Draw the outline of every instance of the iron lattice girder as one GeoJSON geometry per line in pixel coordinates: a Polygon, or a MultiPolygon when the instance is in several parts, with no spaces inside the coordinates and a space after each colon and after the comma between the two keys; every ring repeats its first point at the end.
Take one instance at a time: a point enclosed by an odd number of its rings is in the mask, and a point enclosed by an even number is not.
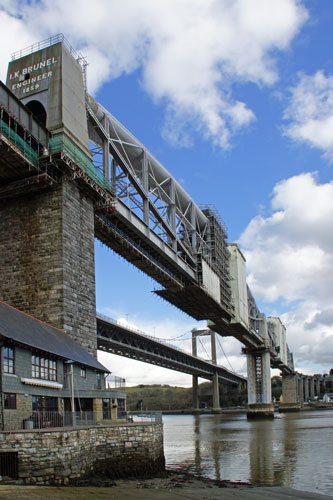
{"type": "MultiPolygon", "coordinates": [[[[98,103],[89,96],[89,104],[87,105],[90,140],[101,147],[104,152],[107,143],[108,151],[115,161],[111,180],[113,185],[114,193],[118,197],[117,186],[117,178],[114,168],[120,167],[123,173],[127,176],[136,192],[142,199],[142,219],[148,226],[150,213],[162,229],[166,240],[175,252],[181,251],[191,266],[195,266],[195,255],[199,247],[204,244],[204,238],[207,227],[207,219],[200,209],[194,203],[184,190],[166,170],[146,149],[139,141],[135,138],[109,113],[98,103]],[[182,235],[178,234],[182,230],[182,235]]],[[[120,199],[123,194],[119,191],[120,199]]]]}
{"type": "Polygon", "coordinates": [[[112,322],[97,316],[98,349],[102,350],[152,364],[208,379],[212,380],[214,373],[217,371],[221,383],[228,383],[235,384],[246,381],[245,378],[231,372],[224,368],[201,359],[144,335],[112,322]]]}
{"type": "Polygon", "coordinates": [[[154,252],[151,245],[145,245],[145,241],[128,231],[128,226],[124,226],[116,216],[112,217],[96,212],[95,217],[95,236],[142,271],[154,279],[162,285],[167,287],[177,285],[182,287],[184,282],[180,272],[176,267],[168,262],[156,251],[154,252]]]}

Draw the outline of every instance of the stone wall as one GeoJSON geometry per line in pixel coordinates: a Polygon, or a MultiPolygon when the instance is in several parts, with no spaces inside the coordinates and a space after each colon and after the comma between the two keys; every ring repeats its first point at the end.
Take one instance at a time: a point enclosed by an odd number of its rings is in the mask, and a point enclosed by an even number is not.
{"type": "Polygon", "coordinates": [[[94,212],[93,201],[82,192],[74,181],[65,181],[55,187],[12,199],[0,204],[0,258],[1,266],[0,299],[17,308],[69,333],[83,348],[96,355],[97,344],[96,321],[95,287],[94,238],[94,212]]]}
{"type": "Polygon", "coordinates": [[[13,433],[0,432],[0,452],[18,452],[18,483],[46,485],[66,485],[74,482],[79,478],[102,473],[109,478],[130,476],[134,474],[155,473],[164,468],[163,435],[163,424],[152,424],[148,423],[98,427],[64,431],[25,431],[13,433]]]}
{"type": "Polygon", "coordinates": [[[8,430],[15,429],[20,429],[22,426],[23,419],[26,419],[30,417],[32,412],[32,395],[16,394],[16,410],[8,409],[3,409],[4,425],[4,429],[8,430]]]}

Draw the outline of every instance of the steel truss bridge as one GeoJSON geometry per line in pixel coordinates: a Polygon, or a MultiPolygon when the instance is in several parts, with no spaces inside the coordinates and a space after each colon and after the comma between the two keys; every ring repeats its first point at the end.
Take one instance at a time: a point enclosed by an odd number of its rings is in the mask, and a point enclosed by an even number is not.
{"type": "MultiPolygon", "coordinates": [[[[234,336],[248,349],[254,350],[269,349],[272,365],[287,373],[293,372],[292,356],[288,353],[288,364],[281,363],[274,337],[273,327],[259,310],[249,289],[248,294],[249,326],[245,327],[236,317],[230,288],[229,255],[226,232],[218,215],[211,207],[199,208],[166,168],[118,120],[90,95],[86,93],[86,111],[88,131],[93,161],[86,157],[66,140],[60,141],[38,122],[26,107],[0,81],[0,200],[50,186],[63,181],[63,177],[75,180],[95,199],[95,237],[159,283],[162,288],[154,292],[196,320],[208,320],[210,328],[222,336],[234,336]],[[268,329],[268,342],[265,333],[265,323],[268,329]]],[[[124,349],[125,337],[112,338],[111,327],[103,325],[103,334],[99,333],[100,346],[112,353],[117,341],[124,349]]],[[[145,349],[146,361],[157,363],[157,355],[148,354],[148,340],[145,349]]],[[[128,340],[127,355],[139,356],[140,348],[130,348],[128,340]]],[[[170,351],[164,353],[165,363],[172,350],[169,346],[170,351]]],[[[99,329],[103,323],[98,319],[99,329]]]]}
{"type": "Polygon", "coordinates": [[[217,372],[219,382],[225,384],[237,384],[247,382],[245,378],[230,371],[225,368],[190,354],[182,350],[157,340],[138,331],[129,328],[101,315],[97,315],[97,321],[98,349],[102,351],[126,357],[184,373],[197,376],[211,381],[217,372]]]}

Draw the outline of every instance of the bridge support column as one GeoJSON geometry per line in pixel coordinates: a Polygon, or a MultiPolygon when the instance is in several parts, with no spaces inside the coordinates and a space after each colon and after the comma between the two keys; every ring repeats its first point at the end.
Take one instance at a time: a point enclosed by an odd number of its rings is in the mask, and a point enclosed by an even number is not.
{"type": "Polygon", "coordinates": [[[194,375],[192,377],[192,408],[194,413],[199,412],[199,405],[198,386],[198,376],[194,375]]]}
{"type": "Polygon", "coordinates": [[[298,378],[298,395],[301,406],[302,408],[304,405],[304,377],[301,375],[299,375],[298,378]]]}
{"type": "MultiPolygon", "coordinates": [[[[221,413],[220,402],[219,391],[219,387],[218,374],[216,371],[213,378],[213,406],[212,413],[221,413]]],[[[211,331],[210,333],[211,339],[211,349],[212,363],[216,365],[217,364],[216,345],[216,341],[215,332],[211,331]]]]}
{"type": "Polygon", "coordinates": [[[304,382],[304,401],[307,402],[309,401],[309,377],[307,376],[305,376],[303,380],[304,382]]]}
{"type": "Polygon", "coordinates": [[[213,406],[212,413],[221,413],[220,402],[219,391],[219,387],[218,374],[216,371],[213,378],[213,406]]]}
{"type": "Polygon", "coordinates": [[[320,397],[320,375],[316,375],[314,379],[315,389],[315,396],[320,397]]]}
{"type": "Polygon", "coordinates": [[[253,351],[244,348],[243,350],[247,355],[248,394],[247,415],[247,419],[262,418],[274,418],[274,405],[272,402],[270,368],[270,354],[268,349],[262,348],[264,349],[253,351]]]}
{"type": "Polygon", "coordinates": [[[315,397],[315,381],[313,375],[309,380],[309,384],[310,400],[313,401],[314,401],[315,397]]]}
{"type": "MultiPolygon", "coordinates": [[[[199,405],[198,384],[198,376],[193,374],[192,379],[192,405],[193,413],[199,413],[199,405]]],[[[193,356],[197,356],[197,338],[195,334],[195,330],[193,330],[192,333],[192,354],[193,356]]]]}
{"type": "Polygon", "coordinates": [[[282,401],[279,406],[279,412],[286,412],[299,411],[301,407],[300,395],[299,378],[298,374],[282,374],[282,401]]]}

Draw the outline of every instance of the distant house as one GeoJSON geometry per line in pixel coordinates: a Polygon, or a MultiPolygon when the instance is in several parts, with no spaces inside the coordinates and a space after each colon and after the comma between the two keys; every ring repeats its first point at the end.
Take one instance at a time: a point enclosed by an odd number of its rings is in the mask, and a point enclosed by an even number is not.
{"type": "Polygon", "coordinates": [[[325,393],[323,397],[323,401],[327,403],[333,403],[333,393],[325,393]]]}
{"type": "MultiPolygon", "coordinates": [[[[73,413],[93,417],[94,421],[105,422],[123,417],[125,412],[126,393],[105,388],[105,378],[110,372],[89,353],[81,347],[66,333],[36,319],[0,301],[0,346],[1,350],[0,419],[0,430],[24,428],[27,421],[30,427],[34,424],[33,420],[38,414],[53,415],[54,424],[63,424],[63,418],[73,418],[73,413]]],[[[47,418],[48,423],[53,419],[47,418]]]]}

